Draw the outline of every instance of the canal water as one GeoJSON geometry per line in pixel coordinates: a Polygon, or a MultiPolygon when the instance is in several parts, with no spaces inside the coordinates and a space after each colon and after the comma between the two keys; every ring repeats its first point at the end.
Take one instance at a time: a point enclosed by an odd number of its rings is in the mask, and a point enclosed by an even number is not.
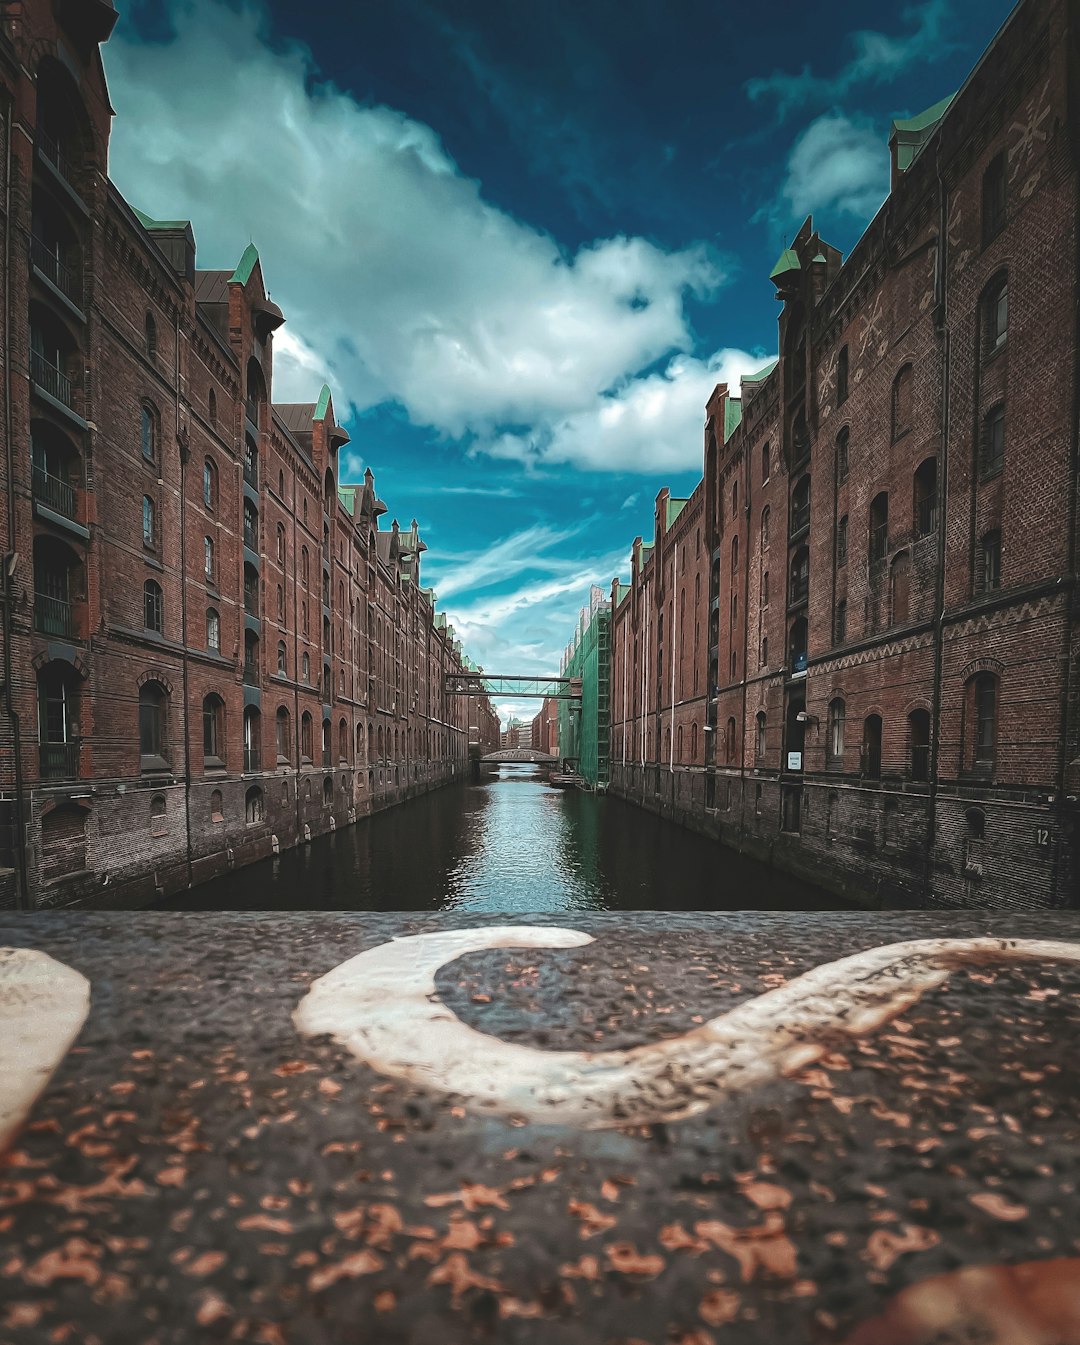
{"type": "Polygon", "coordinates": [[[591,910],[698,909],[816,910],[838,905],[826,894],[616,798],[551,787],[538,767],[513,763],[483,777],[479,783],[446,787],[373,816],[347,828],[167,899],[160,909],[251,911],[260,910],[555,912],[591,910]]]}

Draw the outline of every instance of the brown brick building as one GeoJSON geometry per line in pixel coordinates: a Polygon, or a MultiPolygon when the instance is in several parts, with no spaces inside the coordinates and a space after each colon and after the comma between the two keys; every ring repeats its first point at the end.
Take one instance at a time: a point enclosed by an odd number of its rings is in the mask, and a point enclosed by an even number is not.
{"type": "Polygon", "coordinates": [[[771,274],[780,304],[778,361],[735,390],[718,386],[707,407],[703,482],[684,506],[659,496],[653,543],[635,542],[630,585],[613,589],[613,789],[825,886],[869,902],[983,906],[1076,904],[1080,882],[1080,611],[1076,591],[1080,317],[1078,208],[1080,141],[1080,3],[1076,0],[1023,0],[957,95],[891,132],[892,192],[846,261],[806,222],[771,274]]]}
{"type": "MultiPolygon", "coordinates": [[[[0,123],[3,135],[3,454],[0,466],[3,574],[0,640],[0,905],[138,904],[305,840],[456,777],[468,769],[469,705],[444,693],[444,675],[463,668],[462,649],[420,579],[423,545],[416,528],[386,527],[370,470],[358,487],[340,481],[338,455],[350,437],[337,423],[327,386],[308,404],[278,404],[273,399],[273,334],[285,317],[268,298],[257,251],[249,246],[233,269],[200,271],[189,222],[151,220],[126,204],[105,173],[111,113],[98,50],[117,18],[109,0],[4,1],[0,31],[0,123]]],[[[490,734],[491,707],[472,708],[490,734]]]]}

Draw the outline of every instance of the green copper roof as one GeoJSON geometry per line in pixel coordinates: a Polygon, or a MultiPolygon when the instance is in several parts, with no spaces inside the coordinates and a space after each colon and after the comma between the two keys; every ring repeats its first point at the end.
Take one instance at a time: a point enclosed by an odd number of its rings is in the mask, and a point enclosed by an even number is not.
{"type": "Polygon", "coordinates": [[[328,385],[324,383],[322,386],[313,416],[314,421],[319,421],[325,419],[331,397],[331,391],[328,385]]]}
{"type": "Polygon", "coordinates": [[[741,422],[742,414],[742,399],[728,397],[725,404],[724,442],[726,443],[731,435],[741,422]]]}
{"type": "Polygon", "coordinates": [[[339,486],[337,492],[339,500],[350,515],[354,515],[355,509],[355,500],[358,488],[353,486],[339,486]]]}
{"type": "Polygon", "coordinates": [[[235,282],[245,285],[249,280],[255,265],[259,260],[259,255],[253,243],[248,245],[230,279],[230,283],[235,282]]]}
{"type": "Polygon", "coordinates": [[[774,360],[762,368],[751,375],[746,376],[742,381],[744,383],[756,383],[763,382],[776,368],[778,364],[778,360],[774,360]]]}
{"type": "Polygon", "coordinates": [[[905,132],[917,132],[925,130],[936,124],[941,118],[953,100],[955,94],[945,98],[915,117],[907,120],[895,119],[892,123],[894,130],[905,132]]]}
{"type": "Polygon", "coordinates": [[[669,498],[667,506],[665,525],[668,530],[676,520],[688,501],[686,498],[680,499],[669,498]]]}
{"type": "Polygon", "coordinates": [[[797,255],[793,249],[785,247],[770,275],[771,280],[775,280],[796,271],[801,269],[801,264],[797,255]]]}
{"type": "Polygon", "coordinates": [[[827,263],[827,259],[823,253],[819,252],[814,257],[812,260],[813,263],[827,263]]]}
{"type": "Polygon", "coordinates": [[[190,220],[176,220],[164,221],[154,219],[138,209],[133,207],[134,213],[143,227],[149,231],[162,230],[181,230],[190,227],[190,220]]]}

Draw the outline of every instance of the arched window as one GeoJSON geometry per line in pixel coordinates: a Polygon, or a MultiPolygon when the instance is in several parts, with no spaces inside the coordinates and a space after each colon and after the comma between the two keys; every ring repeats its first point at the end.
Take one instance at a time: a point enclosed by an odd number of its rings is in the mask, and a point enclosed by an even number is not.
{"type": "Polygon", "coordinates": [[[767,718],[764,711],[759,711],[756,716],[755,739],[755,757],[758,762],[763,761],[766,753],[766,740],[767,718]]]}
{"type": "Polygon", "coordinates": [[[203,737],[204,765],[223,765],[225,736],[224,731],[224,703],[220,696],[211,693],[203,700],[203,737]]]}
{"type": "Polygon", "coordinates": [[[243,740],[244,762],[243,768],[245,773],[260,770],[261,730],[261,716],[257,707],[249,706],[243,711],[243,740]]]}
{"type": "Polygon", "coordinates": [[[998,679],[992,672],[981,672],[971,679],[968,684],[965,705],[968,722],[965,735],[969,743],[967,754],[969,766],[981,770],[991,771],[995,763],[996,749],[996,728],[998,689],[998,679]]]}
{"type": "Polygon", "coordinates": [[[276,526],[276,557],[279,564],[284,565],[286,552],[286,535],[284,526],[280,523],[276,526]]]}
{"type": "Polygon", "coordinates": [[[1006,344],[1008,323],[1008,292],[1007,273],[1003,272],[993,278],[984,291],[980,306],[980,352],[983,359],[989,358],[1006,344]]]}
{"type": "Polygon", "coordinates": [[[929,777],[930,731],[930,716],[928,711],[920,708],[910,712],[908,718],[908,730],[910,754],[910,774],[913,781],[927,781],[929,777]]]}
{"type": "Polygon", "coordinates": [[[767,505],[763,510],[761,516],[761,546],[763,550],[768,548],[769,544],[770,509],[767,505]]]}
{"type": "Polygon", "coordinates": [[[981,841],[985,839],[985,813],[982,808],[974,807],[965,811],[965,820],[968,838],[981,841]]]}
{"type": "Polygon", "coordinates": [[[277,671],[282,674],[287,674],[287,649],[284,641],[279,641],[277,648],[277,671]]]}
{"type": "Polygon", "coordinates": [[[310,680],[310,659],[309,654],[305,651],[302,656],[302,680],[307,684],[310,680]]]}
{"type": "Polygon", "coordinates": [[[726,724],[725,733],[725,761],[730,764],[734,761],[735,757],[736,743],[736,721],[734,717],[729,717],[726,724]]]}
{"type": "Polygon", "coordinates": [[[278,495],[284,502],[285,496],[285,480],[283,471],[279,470],[278,483],[278,495]]]}
{"type": "Polygon", "coordinates": [[[835,697],[829,702],[828,715],[827,763],[831,767],[842,767],[844,754],[844,735],[846,716],[846,705],[842,697],[835,697]]]}
{"type": "Polygon", "coordinates": [[[143,587],[144,601],[144,627],[148,630],[159,633],[163,633],[163,593],[160,585],[155,580],[146,580],[143,587]]]}
{"type": "Polygon", "coordinates": [[[209,651],[220,652],[221,648],[220,617],[216,609],[208,608],[206,615],[206,644],[209,651]]]}
{"type": "Polygon", "coordinates": [[[731,549],[731,571],[733,576],[738,571],[739,559],[739,538],[736,536],[732,538],[731,549]]]}
{"type": "Polygon", "coordinates": [[[167,696],[163,685],[149,680],[139,689],[139,728],[140,752],[144,765],[167,765],[167,696]]]}
{"type": "Polygon", "coordinates": [[[309,555],[307,547],[303,545],[301,555],[301,577],[305,587],[309,581],[309,555]]]}
{"type": "Polygon", "coordinates": [[[839,353],[837,363],[837,378],[836,401],[838,407],[847,400],[849,388],[849,354],[848,347],[844,346],[839,353]]]}
{"type": "Polygon", "coordinates": [[[869,551],[871,561],[880,560],[887,554],[888,546],[888,492],[880,492],[871,503],[869,519],[869,551]]]}
{"type": "Polygon", "coordinates": [[[332,776],[325,776],[323,783],[323,800],[324,806],[329,807],[333,805],[333,780],[332,776]]]}
{"type": "Polygon", "coordinates": [[[836,546],[836,561],[838,569],[843,567],[847,564],[848,550],[848,515],[843,515],[838,522],[836,546]]]}
{"type": "Polygon", "coordinates": [[[770,475],[770,447],[769,443],[762,444],[761,455],[761,477],[762,483],[768,482],[770,475]]]}
{"type": "Polygon", "coordinates": [[[213,582],[215,578],[215,550],[214,543],[211,537],[207,536],[204,539],[204,573],[205,579],[209,582],[213,582]]]}
{"type": "Polygon", "coordinates": [[[157,339],[156,324],[152,313],[147,312],[144,327],[144,337],[145,353],[152,359],[157,353],[157,339]]]}
{"type": "Polygon", "coordinates": [[[981,539],[976,559],[976,591],[981,592],[991,592],[1001,587],[1001,531],[996,528],[985,533],[981,539]]]}
{"type": "Polygon", "coordinates": [[[890,596],[891,624],[905,624],[909,618],[910,592],[910,558],[907,551],[899,553],[893,560],[890,569],[890,596]]]}
{"type": "Polygon", "coordinates": [[[762,604],[765,608],[769,605],[770,597],[770,589],[769,572],[765,571],[762,576],[762,604]]]}
{"type": "Polygon", "coordinates": [[[255,824],[264,820],[265,814],[264,794],[261,788],[257,786],[251,786],[247,791],[245,797],[245,813],[247,825],[255,824]]]}
{"type": "Polygon", "coordinates": [[[153,463],[157,461],[157,447],[156,418],[151,406],[143,404],[140,415],[140,432],[141,450],[144,460],[153,463]]]}
{"type": "Polygon", "coordinates": [[[808,661],[808,624],[805,616],[801,616],[792,621],[789,636],[789,673],[793,674],[807,671],[808,661]]]}
{"type": "Polygon", "coordinates": [[[836,475],[838,484],[844,483],[847,479],[849,471],[849,456],[850,430],[846,427],[840,430],[836,440],[836,475]]]}
{"type": "Polygon", "coordinates": [[[216,427],[217,421],[217,404],[216,393],[214,389],[210,388],[208,394],[208,414],[210,423],[212,427],[216,427]]]}
{"type": "Polygon", "coordinates": [[[738,501],[738,483],[737,479],[732,482],[731,499],[731,510],[732,518],[736,518],[738,501]]]}
{"type": "Polygon", "coordinates": [[[301,753],[303,760],[310,762],[312,758],[313,746],[313,720],[310,712],[306,711],[302,714],[301,729],[301,753]]]}
{"type": "Polygon", "coordinates": [[[1007,190],[1006,151],[1002,150],[991,160],[984,172],[982,186],[982,242],[985,247],[1003,230],[1006,220],[1007,190]]]}
{"type": "Polygon", "coordinates": [[[215,824],[224,821],[223,810],[223,797],[221,789],[216,789],[212,791],[210,803],[211,819],[215,824]]]}
{"type": "Polygon", "coordinates": [[[793,491],[790,533],[793,538],[809,526],[810,521],[811,493],[811,481],[809,475],[803,475],[796,484],[793,491]]]}
{"type": "Polygon", "coordinates": [[[1005,450],[1005,410],[1003,402],[999,402],[987,412],[983,419],[980,446],[980,474],[985,479],[997,474],[1003,469],[1005,450]]]}
{"type": "Polygon", "coordinates": [[[156,544],[156,512],[153,500],[148,496],[144,496],[142,508],[142,537],[144,547],[154,548],[156,544]]]}
{"type": "Polygon", "coordinates": [[[290,721],[288,710],[283,706],[277,710],[275,727],[276,733],[276,749],[278,762],[288,762],[291,756],[290,721]]]}
{"type": "Polygon", "coordinates": [[[58,660],[43,665],[38,674],[38,714],[41,773],[43,779],[78,778],[79,736],[77,717],[78,691],[74,670],[70,664],[58,660]]]}
{"type": "Polygon", "coordinates": [[[691,727],[691,761],[696,764],[698,755],[698,727],[696,721],[691,727]]]}
{"type": "Polygon", "coordinates": [[[937,458],[929,458],[919,465],[914,478],[914,507],[915,533],[918,538],[934,533],[937,523],[937,458]]]}
{"type": "Polygon", "coordinates": [[[902,367],[894,380],[892,395],[892,437],[894,441],[911,430],[913,422],[913,395],[914,379],[913,366],[909,364],[902,367]]]}
{"type": "Polygon", "coordinates": [[[874,714],[867,717],[864,722],[863,751],[863,773],[868,779],[880,779],[882,755],[882,720],[880,715],[874,714]]]}
{"type": "Polygon", "coordinates": [[[246,414],[249,422],[257,428],[259,427],[260,408],[266,396],[265,380],[261,366],[253,355],[248,362],[246,382],[246,414]]]}
{"type": "Polygon", "coordinates": [[[338,748],[339,762],[346,763],[348,759],[349,735],[347,721],[343,718],[339,721],[338,748]]]}
{"type": "Polygon", "coordinates": [[[217,498],[217,469],[211,459],[207,458],[204,462],[203,479],[203,497],[205,507],[212,510],[216,508],[217,498]]]}

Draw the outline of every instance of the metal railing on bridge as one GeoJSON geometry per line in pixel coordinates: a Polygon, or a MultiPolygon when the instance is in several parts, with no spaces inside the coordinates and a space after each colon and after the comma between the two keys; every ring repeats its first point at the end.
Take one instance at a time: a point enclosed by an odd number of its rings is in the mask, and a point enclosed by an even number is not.
{"type": "Polygon", "coordinates": [[[582,696],[582,680],[578,678],[554,677],[534,677],[514,675],[499,675],[480,672],[447,673],[445,679],[445,691],[451,695],[479,695],[566,700],[580,700],[582,696]]]}

